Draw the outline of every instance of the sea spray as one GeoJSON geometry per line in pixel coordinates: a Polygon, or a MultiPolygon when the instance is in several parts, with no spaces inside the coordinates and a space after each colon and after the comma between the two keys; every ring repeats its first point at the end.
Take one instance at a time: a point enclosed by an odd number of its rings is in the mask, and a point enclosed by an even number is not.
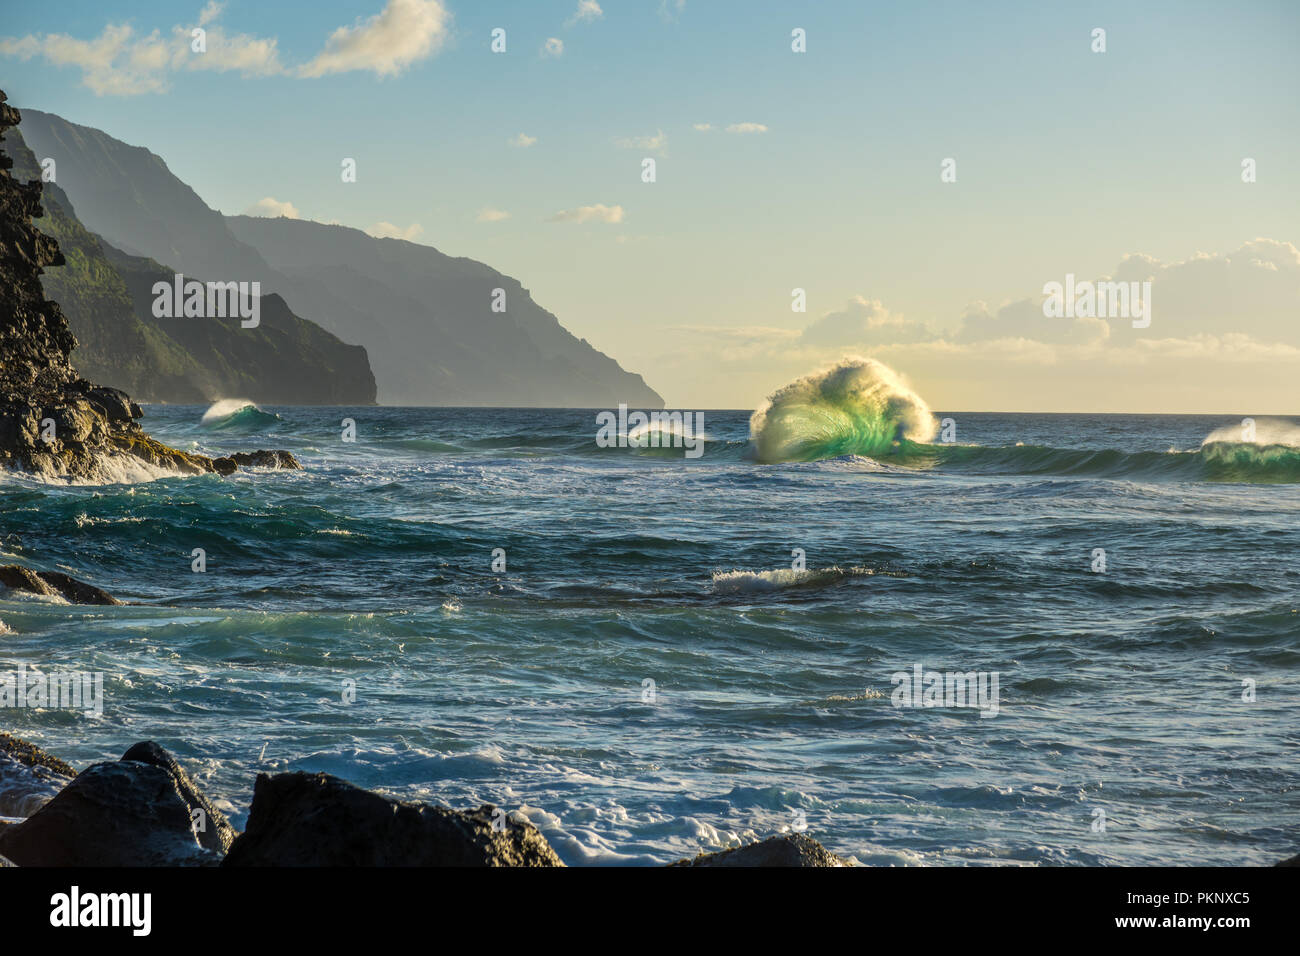
{"type": "Polygon", "coordinates": [[[222,429],[235,428],[254,429],[280,421],[279,416],[264,411],[251,401],[244,399],[220,399],[212,404],[205,412],[201,420],[201,426],[206,429],[222,429]]]}
{"type": "Polygon", "coordinates": [[[802,378],[776,391],[750,418],[750,437],[755,457],[761,462],[806,461],[849,455],[877,455],[892,450],[896,441],[923,443],[932,440],[937,426],[928,405],[892,369],[873,359],[848,356],[835,365],[802,378]]]}

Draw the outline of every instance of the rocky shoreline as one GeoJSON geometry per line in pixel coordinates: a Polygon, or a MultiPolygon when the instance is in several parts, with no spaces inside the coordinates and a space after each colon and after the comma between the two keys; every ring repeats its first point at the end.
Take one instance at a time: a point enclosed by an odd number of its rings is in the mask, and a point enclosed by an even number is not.
{"type": "MultiPolygon", "coordinates": [[[[488,804],[465,811],[390,799],[324,773],[291,772],[256,776],[246,829],[238,833],[170,753],[149,740],[132,745],[118,761],[95,763],[80,772],[37,746],[0,730],[0,866],[363,867],[377,866],[558,867],[565,866],[535,825],[488,804]],[[54,793],[28,793],[25,805],[19,795],[6,791],[6,780],[22,773],[54,793]]],[[[675,866],[784,867],[831,867],[849,864],[804,834],[790,834],[669,864],[675,866]]]]}

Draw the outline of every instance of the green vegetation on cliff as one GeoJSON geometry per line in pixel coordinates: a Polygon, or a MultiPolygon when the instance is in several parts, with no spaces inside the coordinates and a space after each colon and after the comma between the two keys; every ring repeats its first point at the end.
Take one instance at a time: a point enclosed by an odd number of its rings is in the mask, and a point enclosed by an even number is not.
{"type": "MultiPolygon", "coordinates": [[[[35,224],[59,242],[66,264],[47,268],[41,280],[47,296],[60,304],[79,343],[71,358],[82,376],[128,391],[141,402],[202,403],[225,397],[239,397],[270,404],[369,404],[375,402],[375,383],[364,348],[346,344],[322,328],[293,314],[278,295],[263,296],[259,327],[242,329],[238,319],[158,319],[153,317],[151,287],[156,280],[172,281],[173,272],[155,261],[122,253],[85,227],[77,217],[69,197],[56,182],[46,182],[43,197],[45,216],[35,224]]],[[[13,178],[21,182],[40,178],[40,166],[16,129],[5,135],[4,149],[14,159],[13,178]]]]}

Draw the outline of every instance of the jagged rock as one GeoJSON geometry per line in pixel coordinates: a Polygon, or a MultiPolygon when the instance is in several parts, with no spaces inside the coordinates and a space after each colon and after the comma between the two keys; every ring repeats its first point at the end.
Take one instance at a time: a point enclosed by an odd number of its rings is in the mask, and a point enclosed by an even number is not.
{"type": "Polygon", "coordinates": [[[1295,856],[1281,861],[1280,861],[1274,865],[1278,867],[1300,867],[1300,853],[1295,856]]]}
{"type": "MultiPolygon", "coordinates": [[[[28,816],[51,798],[76,775],[76,771],[68,764],[27,741],[0,731],[0,816],[28,816]]],[[[0,835],[6,829],[0,825],[0,835]]]]}
{"type": "Polygon", "coordinates": [[[818,841],[803,834],[796,833],[775,836],[763,841],[715,853],[702,853],[693,859],[678,861],[670,866],[767,867],[830,867],[847,866],[848,862],[825,849],[818,841]]]}
{"type": "Polygon", "coordinates": [[[201,820],[195,824],[196,834],[202,846],[224,855],[237,835],[224,816],[199,789],[185,770],[168,751],[151,740],[132,745],[122,757],[121,761],[135,761],[159,767],[169,772],[172,776],[182,797],[191,809],[191,818],[196,808],[203,811],[201,820]]]}
{"type": "Polygon", "coordinates": [[[233,831],[191,781],[164,750],[152,744],[138,744],[126,753],[137,758],[96,764],[81,772],[47,803],[21,823],[0,831],[0,853],[20,866],[208,866],[220,863],[222,847],[228,846],[233,831]],[[206,831],[198,832],[196,809],[206,814],[206,831]]]}
{"type": "Polygon", "coordinates": [[[0,584],[14,590],[43,595],[60,596],[71,603],[95,605],[119,605],[123,603],[101,589],[73,578],[60,572],[43,571],[39,572],[17,565],[0,566],[0,584]]]}
{"type": "Polygon", "coordinates": [[[48,753],[38,746],[0,730],[0,758],[8,758],[29,767],[42,767],[58,775],[70,778],[76,775],[75,769],[64,761],[48,753]]]}
{"type": "Polygon", "coordinates": [[[289,451],[258,451],[250,453],[235,453],[222,458],[214,459],[213,463],[217,471],[223,473],[222,468],[228,466],[231,472],[237,467],[260,467],[290,469],[298,469],[302,467],[296,458],[289,451]]]}
{"type": "MultiPolygon", "coordinates": [[[[149,437],[136,421],[141,411],[121,390],[93,384],[77,374],[69,358],[77,342],[59,305],[45,298],[40,279],[45,267],[65,264],[56,241],[35,228],[31,220],[43,217],[41,181],[19,183],[11,176],[12,158],[0,151],[0,358],[0,466],[44,476],[91,480],[111,480],[116,474],[114,459],[140,460],[160,469],[186,474],[229,473],[225,463],[219,469],[209,457],[174,450],[149,437]]],[[[20,122],[20,113],[6,104],[6,95],[0,90],[0,136],[20,122]]],[[[299,467],[288,452],[274,452],[280,462],[280,467],[299,467]]]]}
{"type": "Polygon", "coordinates": [[[486,805],[474,811],[456,811],[429,805],[393,801],[325,773],[292,772],[272,776],[258,775],[246,830],[232,844],[223,866],[564,866],[539,831],[530,824],[501,817],[504,830],[493,829],[494,808],[486,805]]]}

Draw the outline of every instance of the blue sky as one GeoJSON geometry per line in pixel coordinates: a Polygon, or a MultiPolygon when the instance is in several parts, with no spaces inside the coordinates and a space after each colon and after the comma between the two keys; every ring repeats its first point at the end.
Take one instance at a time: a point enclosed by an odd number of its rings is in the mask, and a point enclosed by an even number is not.
{"type": "Polygon", "coordinates": [[[8,11],[0,33],[0,83],[14,105],[41,108],[154,150],[213,207],[237,214],[270,197],[304,217],[373,229],[392,228],[450,254],[476,257],[520,279],[569,328],[643,375],[675,405],[752,407],[771,389],[847,351],[874,355],[904,372],[931,404],[951,409],[1292,412],[1300,322],[1300,257],[1291,263],[1300,221],[1300,4],[1278,3],[791,3],[706,0],[587,3],[565,0],[510,3],[410,0],[269,4],[231,0],[204,18],[207,29],[238,37],[255,71],[133,66],[129,54],[156,29],[162,46],[198,22],[204,3],[69,1],[8,11]],[[1014,309],[1068,272],[1092,278],[1114,275],[1125,255],[1150,257],[1156,316],[1146,338],[1038,330],[1014,309]],[[93,49],[54,53],[50,35],[92,41],[121,24],[132,28],[119,57],[104,63],[93,49]],[[321,76],[302,76],[338,28],[354,28],[355,49],[321,76]],[[801,332],[819,318],[845,314],[843,342],[808,343],[801,332]],[[394,44],[433,23],[429,50],[394,65],[394,44]],[[552,221],[562,210],[621,207],[619,221],[552,221]],[[972,309],[1002,321],[978,341],[961,328],[972,309]],[[410,18],[395,40],[370,17],[410,18]],[[358,182],[340,182],[341,158],[358,160],[358,182]],[[492,28],[507,30],[507,54],[489,52],[492,28]],[[807,313],[791,312],[791,289],[807,289],[807,313]],[[940,162],[955,157],[957,182],[940,183],[940,162]],[[807,53],[791,52],[792,28],[807,30],[807,53]],[[1241,182],[1242,158],[1257,160],[1258,181],[1241,182]],[[643,158],[657,160],[657,182],[640,182],[643,158]],[[1106,52],[1091,50],[1095,27],[1106,29],[1106,52]],[[563,41],[560,55],[542,53],[548,38],[563,41]],[[273,38],[275,59],[256,59],[273,38]]]}

